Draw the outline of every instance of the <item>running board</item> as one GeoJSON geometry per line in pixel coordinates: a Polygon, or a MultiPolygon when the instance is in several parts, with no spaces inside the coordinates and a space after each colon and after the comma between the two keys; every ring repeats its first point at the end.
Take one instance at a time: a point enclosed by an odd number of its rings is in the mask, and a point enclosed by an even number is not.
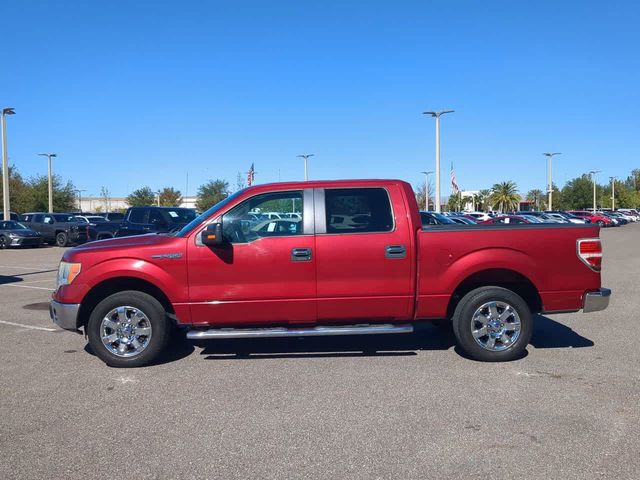
{"type": "Polygon", "coordinates": [[[190,330],[187,334],[187,338],[192,340],[207,339],[255,338],[305,337],[322,336],[356,335],[379,334],[394,334],[409,333],[413,332],[413,324],[360,324],[358,325],[333,326],[298,327],[292,328],[241,328],[237,329],[231,328],[220,328],[204,330],[190,330]]]}

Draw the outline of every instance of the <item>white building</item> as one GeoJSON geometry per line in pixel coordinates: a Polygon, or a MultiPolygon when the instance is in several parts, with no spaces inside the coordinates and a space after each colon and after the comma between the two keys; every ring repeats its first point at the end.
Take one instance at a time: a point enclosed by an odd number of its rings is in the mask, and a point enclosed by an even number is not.
{"type": "MultiPolygon", "coordinates": [[[[109,197],[105,199],[104,197],[82,197],[80,205],[80,210],[84,212],[93,212],[97,213],[102,212],[106,212],[122,210],[126,210],[129,206],[126,202],[126,197],[109,197]]],[[[180,207],[189,208],[195,208],[195,204],[198,198],[194,196],[190,196],[188,197],[183,197],[180,207]]]]}

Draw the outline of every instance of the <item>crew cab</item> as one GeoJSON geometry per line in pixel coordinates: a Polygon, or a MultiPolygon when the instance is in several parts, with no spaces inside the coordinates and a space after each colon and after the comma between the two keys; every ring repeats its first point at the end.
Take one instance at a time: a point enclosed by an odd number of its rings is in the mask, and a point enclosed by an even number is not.
{"type": "Polygon", "coordinates": [[[109,365],[120,367],[142,366],[155,360],[171,340],[175,325],[187,329],[186,338],[199,341],[212,339],[409,333],[420,321],[451,321],[458,344],[470,357],[484,361],[504,361],[520,357],[530,341],[535,313],[586,312],[606,309],[611,291],[600,287],[602,252],[598,226],[565,224],[473,225],[423,225],[411,185],[400,180],[356,180],[352,181],[314,181],[253,186],[237,192],[215,205],[176,232],[95,241],[66,251],[59,266],[57,286],[51,299],[50,314],[56,324],[67,330],[83,329],[94,353],[109,365]],[[296,213],[300,220],[282,228],[275,218],[273,228],[244,220],[250,211],[274,211],[296,213]]]}
{"type": "Polygon", "coordinates": [[[39,233],[42,237],[44,242],[53,243],[60,247],[65,247],[71,244],[87,241],[88,235],[88,226],[78,221],[73,214],[67,213],[55,213],[33,212],[21,215],[20,223],[39,233]]]}

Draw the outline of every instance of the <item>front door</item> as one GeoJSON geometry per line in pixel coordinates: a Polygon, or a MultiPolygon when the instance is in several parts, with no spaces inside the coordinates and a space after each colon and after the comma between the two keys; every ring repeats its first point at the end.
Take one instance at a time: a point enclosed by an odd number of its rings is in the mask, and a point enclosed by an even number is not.
{"type": "Polygon", "coordinates": [[[189,296],[193,323],[226,326],[271,323],[291,324],[316,322],[316,269],[315,240],[313,233],[313,203],[311,190],[260,193],[245,200],[221,216],[217,221],[222,221],[223,233],[228,244],[218,247],[209,247],[199,244],[199,229],[189,242],[188,258],[189,278],[189,296]],[[261,212],[279,212],[281,218],[269,218],[261,212]]]}

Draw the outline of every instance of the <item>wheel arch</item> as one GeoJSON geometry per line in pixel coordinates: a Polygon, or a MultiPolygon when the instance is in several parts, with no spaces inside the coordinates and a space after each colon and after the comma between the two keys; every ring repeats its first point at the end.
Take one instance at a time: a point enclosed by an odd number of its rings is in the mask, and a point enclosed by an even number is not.
{"type": "Polygon", "coordinates": [[[455,309],[459,302],[466,294],[475,289],[481,287],[501,287],[509,290],[519,295],[525,301],[532,313],[540,313],[543,309],[542,300],[538,290],[534,283],[524,275],[514,270],[502,268],[495,268],[478,271],[472,274],[467,277],[459,283],[451,297],[447,309],[447,318],[451,318],[455,309]]]}
{"type": "Polygon", "coordinates": [[[115,277],[107,279],[95,285],[90,289],[82,300],[78,316],[78,325],[85,327],[93,310],[99,302],[111,295],[123,291],[130,290],[139,291],[147,294],[159,301],[167,313],[173,315],[175,314],[173,306],[167,295],[158,287],[150,282],[140,278],[126,277],[115,277]]]}

